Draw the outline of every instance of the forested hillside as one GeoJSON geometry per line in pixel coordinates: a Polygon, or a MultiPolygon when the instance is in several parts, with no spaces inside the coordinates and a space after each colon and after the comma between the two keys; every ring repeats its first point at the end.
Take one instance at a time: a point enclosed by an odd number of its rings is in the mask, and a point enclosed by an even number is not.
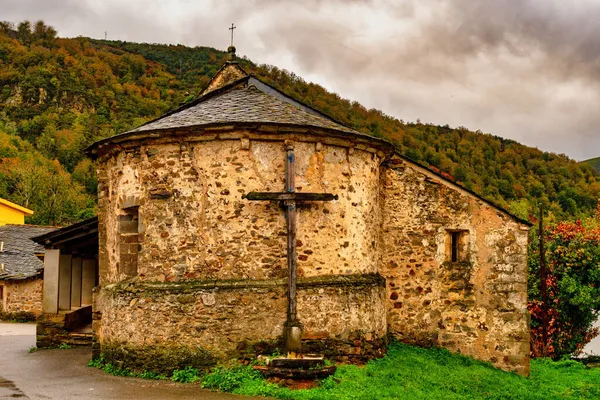
{"type": "MultiPolygon", "coordinates": [[[[96,140],[125,131],[193,98],[222,64],[226,54],[211,48],[141,44],[116,41],[102,41],[85,38],[65,39],[56,37],[56,31],[40,22],[34,25],[25,22],[15,26],[8,23],[0,23],[0,196],[32,208],[36,213],[29,223],[65,224],[94,214],[96,185],[92,164],[81,151],[96,140]]],[[[273,66],[259,65],[243,58],[244,68],[291,96],[360,131],[391,140],[401,153],[463,184],[468,188],[524,217],[530,214],[534,205],[541,201],[558,218],[592,215],[600,193],[600,178],[589,165],[578,163],[563,155],[548,153],[506,139],[461,128],[406,122],[341,98],[318,85],[306,82],[296,75],[273,66]]]]}
{"type": "Polygon", "coordinates": [[[587,164],[591,166],[596,172],[600,174],[600,157],[596,157],[598,158],[595,158],[587,160],[580,162],[583,164],[587,164]]]}

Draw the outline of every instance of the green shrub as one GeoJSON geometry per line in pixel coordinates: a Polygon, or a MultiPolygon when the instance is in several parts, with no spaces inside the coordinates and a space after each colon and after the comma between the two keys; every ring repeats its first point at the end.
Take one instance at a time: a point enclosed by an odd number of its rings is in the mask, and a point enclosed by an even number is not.
{"type": "Polygon", "coordinates": [[[175,370],[172,375],[171,380],[175,382],[186,383],[190,383],[198,381],[200,379],[200,375],[198,370],[192,367],[188,366],[182,370],[175,370]]]}
{"type": "Polygon", "coordinates": [[[561,222],[547,227],[544,232],[546,247],[545,257],[547,264],[547,303],[543,304],[540,281],[539,241],[538,232],[532,231],[528,259],[529,273],[528,297],[530,301],[528,307],[531,313],[531,351],[533,357],[551,357],[556,360],[566,355],[578,355],[588,342],[600,334],[600,330],[593,326],[600,312],[600,219],[590,219],[585,221],[561,222]],[[543,332],[544,313],[547,315],[547,340],[543,332]]]}
{"type": "Polygon", "coordinates": [[[122,368],[114,365],[110,363],[108,363],[104,365],[102,369],[107,373],[111,374],[115,376],[130,376],[134,377],[138,375],[132,373],[132,371],[126,368],[122,368]]]}
{"type": "Polygon", "coordinates": [[[121,376],[136,377],[144,379],[160,380],[164,380],[169,379],[165,376],[157,373],[153,371],[146,371],[139,373],[130,370],[126,368],[122,368],[106,362],[104,354],[100,354],[98,358],[90,360],[87,365],[90,367],[101,369],[105,372],[111,374],[115,376],[121,376]]]}
{"type": "Polygon", "coordinates": [[[153,371],[145,371],[141,373],[136,375],[138,377],[143,379],[158,380],[166,380],[168,379],[165,375],[159,374],[153,371]]]}
{"type": "Polygon", "coordinates": [[[103,353],[101,353],[99,357],[94,359],[92,359],[88,362],[88,366],[91,367],[97,368],[101,368],[104,366],[105,362],[105,357],[103,353]]]}
{"type": "Polygon", "coordinates": [[[202,382],[202,386],[205,388],[216,389],[221,391],[232,392],[239,388],[250,381],[261,379],[261,374],[249,366],[238,366],[229,369],[222,366],[214,368],[210,373],[205,376],[202,382]]]}

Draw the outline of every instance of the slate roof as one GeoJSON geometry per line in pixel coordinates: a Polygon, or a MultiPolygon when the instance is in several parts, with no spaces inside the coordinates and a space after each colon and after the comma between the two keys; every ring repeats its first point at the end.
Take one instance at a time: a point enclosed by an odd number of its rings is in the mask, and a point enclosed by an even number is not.
{"type": "MultiPolygon", "coordinates": [[[[293,99],[252,75],[248,75],[203,95],[199,98],[137,128],[96,142],[89,147],[85,152],[94,159],[97,149],[101,146],[140,133],[196,126],[242,123],[240,124],[272,124],[323,128],[342,132],[393,146],[390,142],[357,131],[343,125],[307,105],[293,99]]],[[[513,214],[502,207],[486,199],[456,182],[451,182],[477,198],[507,214],[523,224],[531,225],[531,223],[513,214]]],[[[420,166],[439,176],[444,182],[449,179],[423,165],[397,152],[396,153],[403,159],[420,166]]]]}
{"type": "Polygon", "coordinates": [[[361,133],[340,124],[312,109],[291,99],[254,77],[247,76],[221,89],[211,92],[192,103],[176,110],[126,133],[130,133],[157,130],[223,123],[268,123],[309,126],[336,130],[356,134],[361,133]]]}
{"type": "Polygon", "coordinates": [[[0,279],[20,280],[32,277],[42,272],[43,268],[43,263],[35,254],[43,253],[45,248],[41,245],[36,243],[30,238],[48,233],[56,229],[55,228],[30,225],[5,225],[0,227],[0,242],[4,243],[0,254],[0,264],[4,264],[4,272],[0,267],[0,279]]]}

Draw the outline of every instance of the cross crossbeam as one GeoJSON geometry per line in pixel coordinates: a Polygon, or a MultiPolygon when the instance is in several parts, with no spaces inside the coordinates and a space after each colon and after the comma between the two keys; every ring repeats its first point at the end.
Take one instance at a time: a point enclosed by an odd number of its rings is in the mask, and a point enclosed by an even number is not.
{"type": "Polygon", "coordinates": [[[287,228],[287,260],[288,264],[287,317],[285,327],[285,350],[289,353],[301,353],[301,324],[297,317],[297,301],[296,297],[297,281],[297,260],[296,237],[296,203],[310,201],[330,201],[338,199],[338,195],[326,193],[301,193],[295,192],[295,164],[294,147],[293,142],[286,142],[286,167],[285,192],[251,192],[242,196],[243,199],[256,201],[261,200],[282,201],[284,206],[286,216],[287,228]]]}
{"type": "Polygon", "coordinates": [[[248,200],[260,200],[283,201],[293,200],[298,202],[307,201],[330,201],[338,199],[338,195],[336,195],[325,193],[312,193],[290,192],[251,192],[241,197],[248,200]]]}
{"type": "Polygon", "coordinates": [[[231,32],[231,46],[233,46],[234,36],[234,29],[238,28],[232,23],[230,28],[229,29],[231,32]]]}

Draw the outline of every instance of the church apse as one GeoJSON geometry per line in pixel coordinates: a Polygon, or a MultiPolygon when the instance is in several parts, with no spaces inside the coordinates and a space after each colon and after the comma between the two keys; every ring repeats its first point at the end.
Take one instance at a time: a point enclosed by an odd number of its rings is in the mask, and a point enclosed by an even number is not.
{"type": "MultiPolygon", "coordinates": [[[[242,196],[253,191],[281,192],[285,184],[286,141],[262,137],[260,133],[241,130],[224,133],[212,140],[198,140],[201,136],[191,136],[170,144],[163,140],[147,140],[143,144],[100,159],[99,178],[103,190],[100,214],[105,227],[106,259],[101,259],[101,292],[97,299],[97,308],[103,313],[97,334],[106,358],[126,359],[133,368],[151,368],[146,364],[158,360],[166,370],[181,367],[165,354],[182,354],[181,360],[192,360],[195,366],[210,365],[217,361],[267,349],[281,348],[286,314],[286,223],[281,204],[276,201],[249,201],[242,196]],[[130,229],[138,219],[143,222],[137,255],[137,277],[124,272],[122,248],[129,249],[132,243],[130,229]],[[133,195],[138,199],[134,218],[130,208],[123,209],[124,200],[133,195]]],[[[321,192],[338,193],[337,200],[328,202],[300,202],[297,207],[298,315],[303,330],[302,339],[306,351],[320,351],[331,357],[349,360],[364,360],[382,353],[387,335],[384,279],[377,273],[379,212],[379,170],[385,154],[373,148],[356,149],[354,141],[335,140],[331,145],[319,135],[292,135],[297,160],[295,185],[298,192],[321,192]]]]}

